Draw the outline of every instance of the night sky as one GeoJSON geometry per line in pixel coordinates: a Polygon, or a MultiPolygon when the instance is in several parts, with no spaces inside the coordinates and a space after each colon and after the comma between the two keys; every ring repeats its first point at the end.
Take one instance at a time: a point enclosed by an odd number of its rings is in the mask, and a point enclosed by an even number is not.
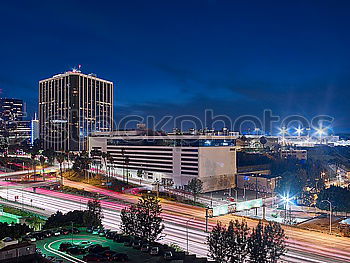
{"type": "Polygon", "coordinates": [[[39,80],[70,69],[80,64],[84,73],[96,73],[99,77],[115,81],[115,111],[118,119],[129,114],[160,116],[190,114],[203,118],[205,109],[213,109],[215,114],[225,114],[235,118],[240,115],[251,114],[261,117],[264,109],[271,109],[275,115],[285,116],[298,113],[309,118],[322,113],[336,118],[333,124],[335,132],[350,132],[350,51],[350,1],[321,0],[295,1],[206,0],[196,1],[188,0],[132,1],[85,1],[74,1],[2,1],[0,11],[0,59],[0,80],[1,96],[21,98],[27,102],[29,115],[36,111],[39,80]]]}

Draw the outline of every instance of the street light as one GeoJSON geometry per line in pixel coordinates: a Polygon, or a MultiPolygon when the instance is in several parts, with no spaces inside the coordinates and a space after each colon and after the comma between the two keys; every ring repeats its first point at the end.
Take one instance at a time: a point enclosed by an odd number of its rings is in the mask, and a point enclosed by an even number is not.
{"type": "Polygon", "coordinates": [[[328,202],[330,207],[330,215],[329,230],[330,235],[332,232],[332,203],[328,200],[323,200],[320,202],[328,202]]]}
{"type": "Polygon", "coordinates": [[[188,255],[189,245],[189,238],[188,227],[188,223],[190,220],[194,220],[195,218],[196,217],[193,217],[189,218],[186,222],[186,233],[187,247],[187,251],[186,249],[187,253],[188,255]]]}
{"type": "Polygon", "coordinates": [[[296,132],[299,138],[303,132],[304,129],[299,126],[298,128],[295,128],[296,132]]]}
{"type": "MultiPolygon", "coordinates": [[[[292,199],[293,201],[293,197],[290,197],[288,192],[286,195],[281,196],[282,201],[284,202],[285,212],[285,218],[284,220],[286,224],[287,220],[287,208],[288,206],[290,210],[290,208],[289,204],[293,204],[292,199]]],[[[291,215],[290,216],[291,218],[291,215]]]]}

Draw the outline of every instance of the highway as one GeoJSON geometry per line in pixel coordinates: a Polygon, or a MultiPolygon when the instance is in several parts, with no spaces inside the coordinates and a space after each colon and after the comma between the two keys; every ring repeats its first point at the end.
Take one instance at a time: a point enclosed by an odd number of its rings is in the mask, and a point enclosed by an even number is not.
{"type": "MultiPolygon", "coordinates": [[[[289,250],[283,262],[337,263],[343,263],[350,262],[350,239],[293,228],[286,227],[285,230],[288,237],[287,244],[289,250]]],[[[163,211],[162,215],[164,219],[165,225],[164,236],[161,242],[168,243],[176,243],[186,250],[187,245],[186,238],[186,221],[189,220],[188,224],[189,242],[189,252],[202,256],[207,256],[207,247],[205,243],[207,235],[204,231],[205,227],[204,213],[204,209],[162,200],[163,211]]],[[[88,198],[61,193],[42,189],[37,189],[37,194],[29,190],[11,189],[7,195],[5,188],[0,191],[0,196],[13,201],[15,196],[19,196],[19,202],[36,207],[44,208],[47,213],[53,213],[59,210],[63,212],[67,212],[76,209],[85,209],[88,198]]],[[[107,200],[101,200],[104,215],[103,224],[108,228],[119,230],[120,220],[120,210],[126,206],[123,202],[118,202],[107,200]]],[[[92,191],[97,191],[131,203],[138,201],[136,196],[126,195],[97,188],[91,186],[83,185],[85,190],[92,191]]],[[[226,224],[232,219],[241,219],[240,217],[229,215],[216,218],[210,219],[209,226],[210,228],[219,220],[226,224]]],[[[257,223],[255,220],[247,219],[249,226],[253,226],[257,223]]]]}

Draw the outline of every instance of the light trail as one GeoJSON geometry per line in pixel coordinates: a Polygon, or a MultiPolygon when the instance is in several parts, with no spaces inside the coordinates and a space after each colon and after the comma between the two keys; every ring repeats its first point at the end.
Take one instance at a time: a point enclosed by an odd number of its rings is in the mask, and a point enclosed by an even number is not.
{"type": "MultiPolygon", "coordinates": [[[[289,249],[282,262],[300,262],[313,263],[341,263],[350,262],[350,245],[348,240],[346,239],[294,228],[285,228],[286,235],[292,237],[286,241],[289,249]],[[333,246],[329,246],[329,242],[332,242],[333,246]]],[[[202,256],[206,256],[207,252],[206,239],[207,235],[204,231],[203,209],[197,208],[193,209],[189,206],[184,206],[180,204],[176,210],[174,205],[163,204],[164,212],[162,215],[165,223],[164,237],[161,242],[166,243],[176,243],[186,249],[186,232],[185,221],[193,215],[197,218],[189,223],[189,248],[190,252],[202,256]]],[[[32,199],[32,205],[45,209],[54,214],[58,209],[64,213],[73,210],[78,210],[85,209],[88,198],[41,189],[37,189],[37,193],[15,189],[9,192],[9,199],[14,200],[14,195],[21,196],[23,191],[24,195],[23,203],[28,204],[32,199]]],[[[114,230],[119,230],[120,222],[120,210],[127,205],[104,200],[101,200],[104,217],[103,222],[106,228],[110,228],[114,230]]],[[[216,219],[222,221],[225,225],[232,219],[240,219],[240,217],[232,216],[225,216],[216,219]]],[[[0,192],[1,197],[6,198],[6,193],[3,188],[0,192]]],[[[209,226],[211,227],[215,224],[215,220],[211,220],[209,226]]],[[[247,220],[250,225],[257,222],[247,220]]],[[[20,197],[19,201],[22,201],[20,197]]]]}

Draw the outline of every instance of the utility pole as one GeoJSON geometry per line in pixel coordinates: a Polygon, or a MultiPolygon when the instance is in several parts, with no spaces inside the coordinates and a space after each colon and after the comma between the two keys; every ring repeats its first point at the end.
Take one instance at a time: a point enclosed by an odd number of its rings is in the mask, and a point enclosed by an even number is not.
{"type": "Polygon", "coordinates": [[[330,216],[329,227],[329,234],[332,234],[332,203],[328,200],[323,200],[320,202],[328,202],[329,204],[330,209],[330,213],[329,218],[330,216]]]}

